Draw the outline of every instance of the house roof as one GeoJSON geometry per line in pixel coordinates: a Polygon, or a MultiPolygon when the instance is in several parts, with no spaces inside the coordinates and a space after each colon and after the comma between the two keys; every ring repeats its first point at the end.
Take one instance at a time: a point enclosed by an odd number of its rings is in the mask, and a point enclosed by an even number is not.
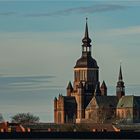
{"type": "Polygon", "coordinates": [[[86,109],[89,109],[95,106],[93,106],[94,103],[92,102],[96,101],[98,108],[108,108],[108,107],[112,108],[116,107],[118,102],[118,98],[115,96],[94,96],[88,105],[86,109]]]}
{"type": "Polygon", "coordinates": [[[122,96],[122,99],[121,97],[118,103],[117,108],[126,108],[139,107],[140,109],[140,96],[136,96],[130,95],[132,96],[122,96]]]}

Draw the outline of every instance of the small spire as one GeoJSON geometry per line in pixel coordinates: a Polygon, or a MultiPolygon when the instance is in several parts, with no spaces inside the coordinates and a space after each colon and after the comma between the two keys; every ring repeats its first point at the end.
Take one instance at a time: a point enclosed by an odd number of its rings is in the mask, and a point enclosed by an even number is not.
{"type": "Polygon", "coordinates": [[[67,87],[67,89],[73,89],[71,82],[70,80],[67,87]]]}
{"type": "Polygon", "coordinates": [[[101,87],[102,88],[107,88],[107,87],[104,80],[103,81],[101,87]]]}
{"type": "Polygon", "coordinates": [[[54,101],[57,101],[57,98],[55,96],[54,101]]]}
{"type": "Polygon", "coordinates": [[[123,79],[122,75],[121,64],[120,65],[119,78],[118,77],[119,81],[122,81],[123,79]]]}

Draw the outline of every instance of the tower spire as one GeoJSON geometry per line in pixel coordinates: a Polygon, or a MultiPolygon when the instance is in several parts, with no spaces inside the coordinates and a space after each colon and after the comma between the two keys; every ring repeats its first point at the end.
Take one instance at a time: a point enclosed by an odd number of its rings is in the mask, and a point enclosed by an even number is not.
{"type": "Polygon", "coordinates": [[[86,22],[85,31],[85,35],[83,39],[82,38],[83,45],[82,46],[83,48],[86,47],[85,51],[86,50],[86,51],[89,50],[91,50],[86,48],[90,48],[91,47],[90,42],[91,44],[91,39],[89,37],[88,29],[88,25],[87,21],[88,19],[86,17],[86,22]]]}
{"type": "Polygon", "coordinates": [[[86,54],[91,55],[91,47],[90,42],[91,44],[91,38],[90,40],[88,32],[88,28],[87,17],[86,19],[86,24],[85,31],[85,35],[83,39],[82,40],[83,44],[82,45],[82,52],[84,55],[88,55],[86,54]]]}
{"type": "Polygon", "coordinates": [[[118,80],[116,88],[116,94],[119,99],[123,96],[125,95],[125,88],[123,80],[122,73],[121,65],[120,63],[120,68],[118,80]]]}
{"type": "Polygon", "coordinates": [[[88,22],[87,24],[88,18],[86,18],[86,23],[85,34],[85,38],[89,38],[88,31],[88,22]]]}
{"type": "Polygon", "coordinates": [[[118,80],[121,81],[123,80],[121,67],[121,63],[120,66],[120,68],[118,80]]]}

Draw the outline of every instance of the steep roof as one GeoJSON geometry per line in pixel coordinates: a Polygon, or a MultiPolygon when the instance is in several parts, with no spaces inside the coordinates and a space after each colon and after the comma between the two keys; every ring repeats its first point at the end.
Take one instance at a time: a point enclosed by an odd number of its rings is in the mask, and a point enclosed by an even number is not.
{"type": "Polygon", "coordinates": [[[104,80],[103,81],[101,87],[102,88],[108,89],[107,88],[107,87],[104,80]]]}
{"type": "Polygon", "coordinates": [[[95,96],[95,98],[94,96],[88,105],[86,109],[89,109],[93,107],[94,102],[95,100],[98,106],[98,108],[106,108],[110,107],[114,108],[115,107],[116,108],[118,102],[118,98],[115,96],[95,96]]]}
{"type": "Polygon", "coordinates": [[[71,89],[72,91],[73,88],[71,82],[69,81],[67,88],[67,89],[71,89]]]}
{"type": "Polygon", "coordinates": [[[117,108],[128,108],[139,107],[140,109],[140,96],[136,96],[130,95],[132,96],[122,96],[122,99],[121,97],[118,103],[117,108]]]}

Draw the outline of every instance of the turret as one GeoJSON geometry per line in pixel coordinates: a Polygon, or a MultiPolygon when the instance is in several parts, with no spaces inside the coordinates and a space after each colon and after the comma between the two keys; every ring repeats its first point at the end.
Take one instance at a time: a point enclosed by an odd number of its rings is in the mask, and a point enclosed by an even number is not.
{"type": "Polygon", "coordinates": [[[108,96],[107,95],[107,87],[105,83],[105,81],[103,81],[101,87],[100,86],[101,94],[102,95],[108,96]]]}
{"type": "Polygon", "coordinates": [[[123,80],[122,72],[121,68],[121,64],[120,67],[120,68],[118,80],[116,88],[116,95],[119,99],[123,96],[125,95],[125,88],[123,80]]]}
{"type": "Polygon", "coordinates": [[[67,88],[67,96],[71,96],[71,94],[73,90],[73,88],[71,82],[69,81],[67,88]]]}

